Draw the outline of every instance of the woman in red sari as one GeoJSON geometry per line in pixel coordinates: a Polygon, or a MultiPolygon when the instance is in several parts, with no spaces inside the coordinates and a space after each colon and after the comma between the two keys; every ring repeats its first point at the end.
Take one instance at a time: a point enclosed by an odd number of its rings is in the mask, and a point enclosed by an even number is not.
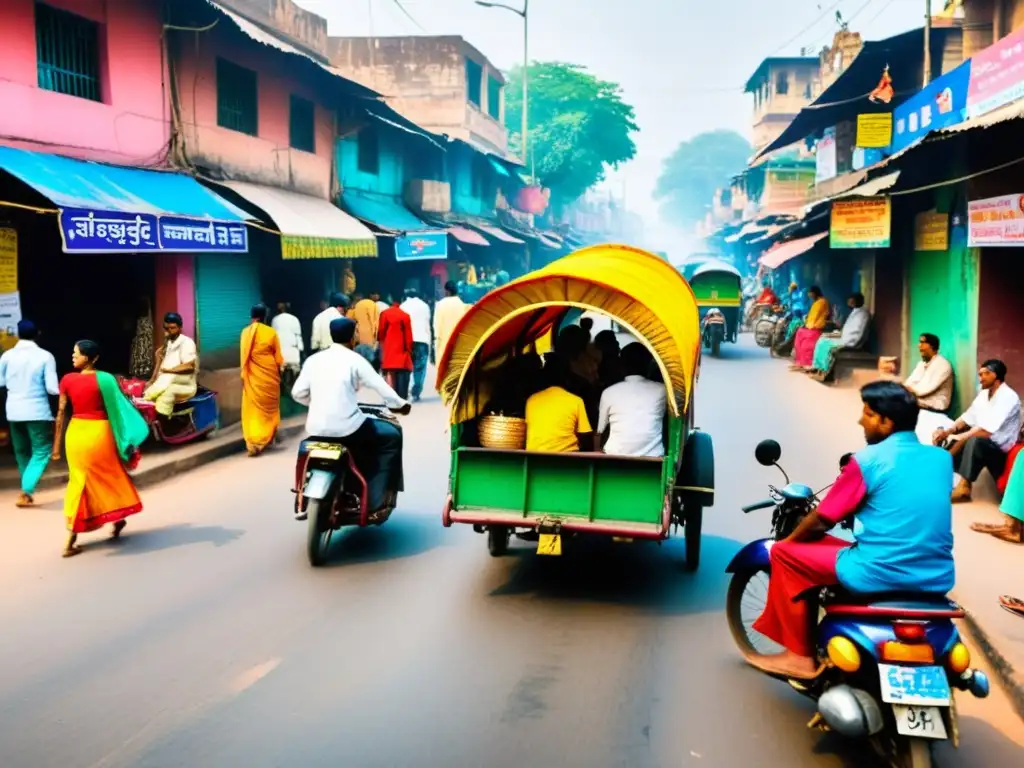
{"type": "Polygon", "coordinates": [[[812,366],[815,345],[821,336],[828,321],[830,312],[828,303],[819,287],[811,286],[807,291],[807,295],[813,302],[808,312],[804,326],[799,329],[794,338],[794,363],[789,370],[802,370],[812,366]]]}
{"type": "Polygon", "coordinates": [[[75,544],[78,534],[97,530],[107,523],[113,523],[113,538],[118,538],[126,525],[126,517],[142,511],[142,503],[127,470],[138,462],[138,449],[150,432],[142,417],[122,393],[116,380],[111,374],[95,370],[100,348],[94,341],[82,340],[75,345],[72,360],[75,371],[63,377],[59,387],[60,395],[52,458],[58,460],[66,410],[70,403],[72,414],[65,440],[69,478],[64,504],[64,511],[69,534],[63,553],[64,558],[74,556],[83,550],[75,544]]]}

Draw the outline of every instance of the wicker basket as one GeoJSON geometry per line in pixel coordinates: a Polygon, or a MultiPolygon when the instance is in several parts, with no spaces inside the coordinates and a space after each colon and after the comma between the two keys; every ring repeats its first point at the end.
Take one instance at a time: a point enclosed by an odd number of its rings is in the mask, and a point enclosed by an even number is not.
{"type": "Polygon", "coordinates": [[[483,447],[493,449],[516,450],[524,448],[526,439],[526,422],[523,418],[494,415],[488,415],[480,419],[478,432],[480,442],[483,447]]]}

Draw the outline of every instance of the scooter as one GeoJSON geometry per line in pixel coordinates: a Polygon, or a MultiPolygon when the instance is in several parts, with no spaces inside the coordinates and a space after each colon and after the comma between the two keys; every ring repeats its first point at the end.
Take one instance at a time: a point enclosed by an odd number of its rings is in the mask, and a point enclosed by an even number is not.
{"type": "Polygon", "coordinates": [[[710,350],[712,355],[716,357],[720,356],[721,345],[727,334],[727,322],[722,312],[716,308],[710,308],[702,321],[702,340],[704,347],[710,350]]]}
{"type": "MultiPolygon", "coordinates": [[[[344,527],[382,526],[389,518],[397,505],[397,494],[391,494],[383,508],[374,512],[369,509],[366,479],[360,471],[350,450],[338,440],[323,438],[309,438],[300,442],[295,471],[295,520],[307,521],[307,555],[311,566],[318,567],[325,563],[333,533],[344,527]]],[[[400,424],[384,406],[360,403],[359,408],[370,417],[387,420],[401,430],[400,424]]]]}
{"type": "MultiPolygon", "coordinates": [[[[989,692],[989,680],[983,671],[970,669],[970,654],[952,621],[965,615],[958,605],[941,596],[922,594],[853,595],[836,586],[811,590],[801,597],[817,605],[819,618],[814,630],[818,659],[826,667],[813,681],[787,681],[794,689],[816,701],[819,709],[807,726],[853,738],[868,739],[875,750],[894,768],[929,768],[933,765],[931,747],[936,741],[951,740],[958,746],[959,733],[952,687],[985,699],[989,692]]],[[[755,449],[756,460],[764,466],[776,466],[787,482],[783,488],[771,487],[768,499],[743,507],[744,513],[773,508],[772,537],[747,544],[726,568],[732,576],[727,595],[727,618],[734,640],[744,653],[775,653],[781,649],[751,626],[764,609],[770,575],[770,552],[774,542],[787,538],[818,502],[819,494],[806,485],[792,483],[778,463],[782,451],[776,440],[764,440],[755,449]]],[[[841,467],[851,458],[849,453],[840,460],[841,467]]]]}

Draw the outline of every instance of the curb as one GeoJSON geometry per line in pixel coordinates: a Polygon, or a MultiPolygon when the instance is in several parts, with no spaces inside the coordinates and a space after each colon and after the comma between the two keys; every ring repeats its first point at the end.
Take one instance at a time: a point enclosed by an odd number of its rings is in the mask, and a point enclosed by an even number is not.
{"type": "Polygon", "coordinates": [[[1011,663],[995,646],[990,635],[981,625],[970,611],[965,609],[965,615],[964,622],[971,638],[984,654],[1000,683],[1007,693],[1018,716],[1024,719],[1024,680],[1011,663]]]}
{"type": "MultiPolygon", "coordinates": [[[[245,450],[244,441],[240,433],[236,438],[217,443],[213,441],[203,449],[148,468],[143,467],[140,471],[131,474],[132,479],[138,490],[154,485],[202,465],[240,453],[245,450]]],[[[37,487],[38,491],[58,489],[66,485],[68,478],[68,471],[62,471],[44,475],[37,487]]],[[[304,430],[304,418],[294,423],[283,423],[277,432],[281,438],[290,438],[304,430]]],[[[18,484],[13,482],[10,487],[0,484],[0,490],[17,490],[18,484]]]]}

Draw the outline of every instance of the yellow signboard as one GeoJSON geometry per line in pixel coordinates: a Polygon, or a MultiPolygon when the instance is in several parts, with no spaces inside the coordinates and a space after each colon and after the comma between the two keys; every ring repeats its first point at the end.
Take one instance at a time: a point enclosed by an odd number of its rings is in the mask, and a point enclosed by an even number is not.
{"type": "Polygon", "coordinates": [[[10,228],[0,228],[0,294],[12,293],[18,291],[18,239],[17,230],[10,228]]]}
{"type": "Polygon", "coordinates": [[[377,257],[377,243],[375,238],[366,240],[350,240],[305,236],[281,235],[281,242],[282,258],[286,260],[297,259],[341,258],[377,257]]]}
{"type": "Polygon", "coordinates": [[[876,114],[862,114],[857,116],[856,146],[862,148],[884,148],[890,146],[892,138],[893,124],[893,117],[891,113],[878,113],[876,114]]]}
{"type": "Polygon", "coordinates": [[[947,251],[949,246],[949,215],[932,211],[919,213],[915,219],[915,251],[927,252],[932,251],[947,251]]]}
{"type": "Polygon", "coordinates": [[[891,236],[891,200],[887,197],[837,200],[832,203],[830,234],[830,247],[835,249],[889,248],[891,236]]]}

